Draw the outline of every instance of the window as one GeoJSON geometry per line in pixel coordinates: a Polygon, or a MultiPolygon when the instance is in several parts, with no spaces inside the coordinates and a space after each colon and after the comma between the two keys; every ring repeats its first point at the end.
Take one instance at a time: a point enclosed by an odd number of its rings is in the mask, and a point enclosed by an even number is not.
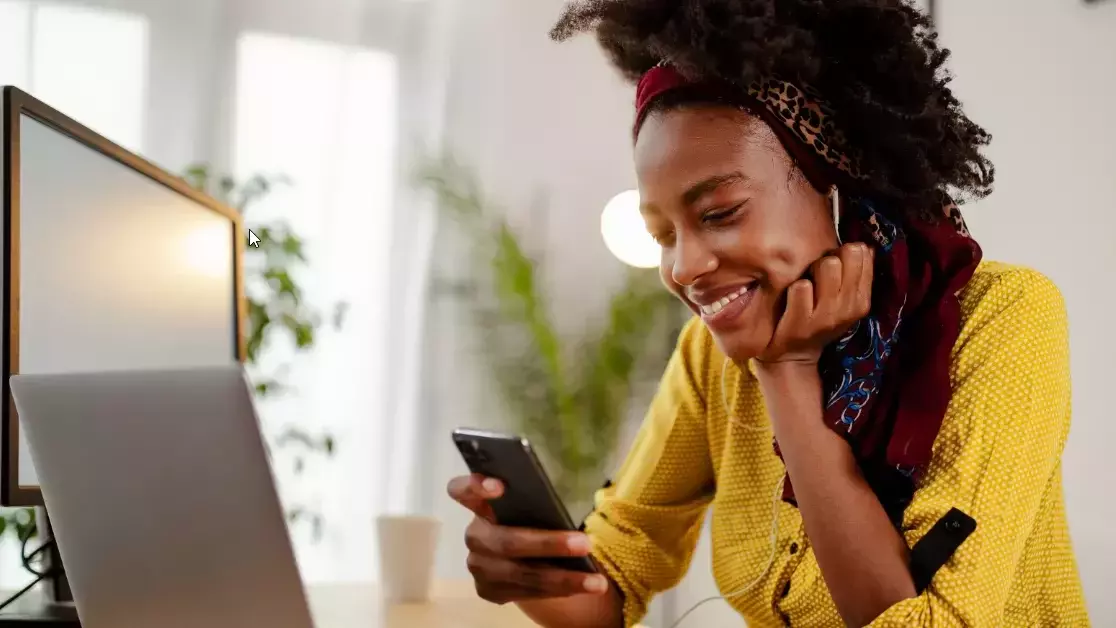
{"type": "MultiPolygon", "coordinates": [[[[284,376],[294,393],[259,405],[267,431],[293,424],[326,430],[337,438],[337,454],[327,463],[307,465],[304,476],[278,461],[275,471],[282,495],[319,509],[326,524],[322,542],[313,542],[306,527],[292,528],[299,563],[307,580],[370,580],[376,563],[373,519],[386,498],[381,469],[388,449],[382,420],[389,293],[385,287],[391,253],[397,134],[397,57],[374,49],[261,32],[260,24],[277,25],[273,6],[241,11],[183,11],[178,3],[154,3],[143,0],[0,0],[0,84],[14,84],[128,149],[164,163],[184,164],[198,159],[228,166],[238,178],[255,174],[284,174],[293,182],[249,210],[248,223],[285,221],[304,239],[311,266],[300,278],[309,300],[325,311],[338,300],[348,304],[344,330],[340,334],[321,333],[313,353],[293,358],[293,348],[279,343],[264,357],[264,368],[289,365],[284,376]],[[224,69],[232,62],[236,75],[230,90],[224,81],[224,69]],[[232,102],[231,134],[222,125],[228,102],[232,102]]],[[[349,26],[337,8],[322,12],[324,22],[349,26]]],[[[6,548],[0,538],[0,564],[10,564],[6,548]]],[[[311,32],[291,21],[288,32],[311,32]]]]}
{"type": "Polygon", "coordinates": [[[246,213],[248,225],[283,220],[304,238],[310,267],[300,278],[310,300],[322,309],[339,300],[349,305],[342,334],[321,336],[313,353],[292,361],[293,348],[273,345],[260,360],[264,371],[287,366],[287,383],[295,389],[276,403],[261,402],[261,418],[269,432],[291,423],[324,428],[337,437],[338,451],[330,464],[307,467],[299,478],[277,458],[276,473],[284,498],[312,504],[326,517],[325,539],[316,544],[297,528],[292,532],[303,575],[308,580],[355,580],[373,578],[374,554],[373,522],[384,488],[377,480],[378,464],[385,452],[381,408],[386,316],[384,285],[392,230],[391,209],[395,179],[396,129],[396,66],[394,56],[376,51],[259,33],[245,33],[238,42],[233,168],[239,179],[256,174],[283,174],[292,181],[246,213]]]}
{"type": "MultiPolygon", "coordinates": [[[[147,77],[148,25],[146,18],[124,12],[66,4],[25,0],[0,0],[0,85],[12,85],[20,88],[130,150],[140,150],[142,146],[147,77]]],[[[0,538],[0,577],[4,588],[18,588],[33,578],[21,565],[19,544],[10,533],[0,538]]]]}
{"type": "Polygon", "coordinates": [[[0,0],[0,83],[17,86],[130,150],[142,149],[148,43],[148,25],[145,18],[124,12],[47,2],[0,0]]]}
{"type": "Polygon", "coordinates": [[[0,0],[0,84],[27,88],[30,71],[28,64],[30,53],[29,49],[30,35],[30,4],[26,1],[0,0]]]}

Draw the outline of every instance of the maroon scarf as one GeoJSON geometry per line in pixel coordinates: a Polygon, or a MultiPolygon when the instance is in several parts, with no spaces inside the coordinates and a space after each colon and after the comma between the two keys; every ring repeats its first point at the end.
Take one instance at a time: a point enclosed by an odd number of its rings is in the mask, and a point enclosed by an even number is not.
{"type": "MultiPolygon", "coordinates": [[[[844,144],[844,135],[834,125],[834,112],[810,91],[782,80],[768,79],[740,88],[691,82],[671,66],[662,63],[644,74],[636,90],[636,134],[653,103],[669,92],[682,88],[694,89],[714,101],[744,108],[766,121],[812,184],[825,194],[834,182],[842,192],[842,214],[838,224],[842,242],[866,242],[876,250],[871,314],[825,350],[818,366],[822,376],[826,424],[848,440],[865,476],[896,524],[912,496],[914,485],[930,461],[932,449],[952,394],[949,372],[951,352],[960,331],[960,308],[957,295],[970,279],[982,257],[980,246],[971,238],[955,203],[913,212],[907,208],[877,207],[871,199],[856,196],[857,183],[869,177],[860,171],[857,152],[844,144]]],[[[795,504],[793,488],[787,477],[783,498],[795,504]]]]}

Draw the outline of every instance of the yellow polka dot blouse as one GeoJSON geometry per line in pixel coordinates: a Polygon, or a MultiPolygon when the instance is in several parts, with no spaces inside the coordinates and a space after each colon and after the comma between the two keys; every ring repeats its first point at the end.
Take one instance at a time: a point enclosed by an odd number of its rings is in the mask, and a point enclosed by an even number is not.
{"type": "MultiPolygon", "coordinates": [[[[943,626],[994,627],[1088,626],[1088,620],[1064,514],[1060,458],[1070,425],[1070,385],[1067,319],[1059,290],[1038,272],[985,261],[961,295],[962,330],[952,355],[951,375],[954,392],[926,474],[904,516],[902,532],[911,548],[954,507],[976,520],[976,530],[951,552],[924,592],[887,610],[870,625],[885,627],[943,626]]],[[[842,626],[796,508],[773,498],[785,468],[772,449],[772,433],[753,370],[728,365],[724,398],[721,390],[723,357],[715,347],[710,334],[696,318],[686,327],[635,442],[611,485],[599,491],[585,527],[594,544],[594,555],[623,592],[625,624],[633,627],[645,614],[650,597],[677,584],[688,568],[707,509],[711,511],[714,576],[723,595],[751,587],[750,591],[727,600],[751,626],[842,626]],[[773,508],[778,520],[773,563],[771,542],[773,508]]],[[[686,620],[701,627],[700,614],[686,620]]]]}

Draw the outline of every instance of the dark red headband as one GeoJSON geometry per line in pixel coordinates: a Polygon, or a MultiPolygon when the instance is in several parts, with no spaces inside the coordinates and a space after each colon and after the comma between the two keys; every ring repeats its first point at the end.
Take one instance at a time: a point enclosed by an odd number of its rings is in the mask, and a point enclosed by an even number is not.
{"type": "Polygon", "coordinates": [[[649,106],[662,95],[668,92],[692,84],[685,77],[671,66],[660,64],[645,73],[641,78],[636,89],[636,119],[634,133],[638,133],[638,129],[647,113],[649,106]]]}
{"type": "Polygon", "coordinates": [[[723,101],[746,109],[766,122],[798,165],[808,180],[824,194],[835,181],[836,174],[820,162],[815,151],[802,142],[772,108],[748,92],[730,87],[691,81],[670,65],[661,63],[645,73],[637,84],[635,103],[636,114],[633,130],[633,140],[637,135],[651,106],[663,96],[679,88],[699,88],[703,94],[713,100],[723,101]]]}

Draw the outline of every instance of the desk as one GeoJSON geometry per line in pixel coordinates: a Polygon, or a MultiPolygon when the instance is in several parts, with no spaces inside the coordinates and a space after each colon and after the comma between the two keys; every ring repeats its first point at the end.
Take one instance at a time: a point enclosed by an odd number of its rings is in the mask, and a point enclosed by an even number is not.
{"type": "MultiPolygon", "coordinates": [[[[534,624],[513,605],[497,606],[477,598],[471,581],[436,582],[431,602],[426,604],[388,606],[382,603],[374,585],[334,585],[309,587],[308,597],[316,628],[536,628],[534,624]]],[[[54,611],[43,607],[41,593],[35,589],[11,606],[0,612],[0,628],[81,628],[72,611],[54,611]]]]}
{"type": "Polygon", "coordinates": [[[385,606],[380,600],[374,585],[338,585],[310,588],[308,596],[316,628],[537,628],[515,605],[498,606],[484,601],[477,597],[472,581],[435,583],[430,604],[385,606]]]}
{"type": "MultiPolygon", "coordinates": [[[[12,604],[0,612],[0,628],[80,628],[75,611],[72,607],[57,607],[44,605],[42,592],[38,587],[22,596],[12,604]]],[[[0,600],[5,599],[14,592],[3,590],[0,594],[0,600]]]]}

